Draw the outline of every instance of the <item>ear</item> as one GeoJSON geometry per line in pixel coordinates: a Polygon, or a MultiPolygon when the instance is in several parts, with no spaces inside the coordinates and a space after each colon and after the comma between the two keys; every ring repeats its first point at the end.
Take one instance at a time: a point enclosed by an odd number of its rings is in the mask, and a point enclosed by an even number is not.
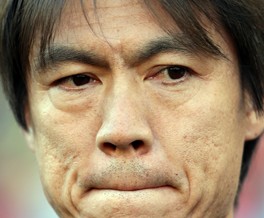
{"type": "Polygon", "coordinates": [[[26,140],[29,148],[34,152],[35,150],[34,137],[35,137],[32,121],[29,108],[27,107],[26,106],[25,113],[25,118],[27,126],[27,130],[23,130],[23,133],[26,140]]]}
{"type": "Polygon", "coordinates": [[[255,110],[251,109],[251,110],[247,112],[247,117],[248,121],[246,135],[246,140],[252,140],[257,138],[258,137],[263,133],[264,129],[264,114],[258,114],[255,110]]]}

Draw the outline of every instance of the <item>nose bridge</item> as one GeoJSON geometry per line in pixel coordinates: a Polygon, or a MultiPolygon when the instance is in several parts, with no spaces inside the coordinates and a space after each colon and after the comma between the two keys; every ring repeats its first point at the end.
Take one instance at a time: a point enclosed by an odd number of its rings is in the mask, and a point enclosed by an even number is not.
{"type": "Polygon", "coordinates": [[[120,134],[118,135],[124,134],[130,132],[130,134],[135,131],[135,133],[137,128],[143,128],[147,122],[144,118],[145,109],[142,101],[143,96],[141,96],[137,87],[135,83],[130,82],[125,79],[121,81],[118,81],[114,84],[112,89],[108,94],[105,100],[104,116],[103,125],[113,134],[120,134]]]}
{"type": "Polygon", "coordinates": [[[126,80],[116,82],[108,92],[104,101],[103,112],[103,120],[102,125],[97,134],[97,144],[102,151],[109,155],[118,156],[124,154],[130,154],[134,153],[142,154],[148,151],[152,142],[152,134],[145,115],[146,109],[143,103],[143,97],[136,83],[126,80]]]}
{"type": "Polygon", "coordinates": [[[124,127],[126,127],[125,123],[129,125],[137,121],[137,119],[143,115],[144,111],[144,107],[141,103],[142,103],[141,96],[137,92],[135,85],[131,84],[128,82],[124,82],[120,81],[119,84],[115,85],[112,90],[109,94],[106,105],[106,108],[104,108],[105,121],[107,122],[109,119],[110,123],[107,125],[111,125],[112,121],[115,125],[121,124],[124,127]]]}

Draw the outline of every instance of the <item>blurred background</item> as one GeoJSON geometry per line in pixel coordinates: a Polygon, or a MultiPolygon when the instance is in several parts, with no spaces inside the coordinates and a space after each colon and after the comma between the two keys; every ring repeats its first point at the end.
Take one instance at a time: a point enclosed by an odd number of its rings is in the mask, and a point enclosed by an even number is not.
{"type": "MultiPolygon", "coordinates": [[[[57,217],[47,202],[42,191],[37,168],[37,164],[33,154],[27,147],[23,137],[23,133],[18,127],[11,113],[1,90],[0,93],[0,218],[55,218],[57,217]]],[[[236,212],[236,218],[264,218],[264,137],[262,137],[260,145],[252,163],[250,172],[241,193],[239,206],[236,212]]]]}

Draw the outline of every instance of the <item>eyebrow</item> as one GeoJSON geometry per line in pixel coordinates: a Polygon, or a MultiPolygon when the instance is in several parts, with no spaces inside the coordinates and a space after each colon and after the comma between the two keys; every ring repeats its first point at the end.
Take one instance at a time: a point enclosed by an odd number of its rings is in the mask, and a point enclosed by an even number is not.
{"type": "MultiPolygon", "coordinates": [[[[203,49],[196,46],[194,44],[188,37],[184,37],[183,35],[179,35],[175,37],[166,36],[157,38],[146,43],[141,46],[136,50],[129,54],[124,57],[125,63],[131,66],[135,66],[145,62],[156,55],[163,53],[173,52],[193,56],[200,54],[207,54],[203,49]]],[[[41,70],[52,68],[68,62],[74,62],[86,64],[104,68],[110,68],[110,63],[103,56],[92,51],[79,49],[70,46],[58,45],[51,45],[48,50],[44,52],[44,54],[39,56],[36,61],[36,65],[38,70],[43,71],[41,70]]],[[[215,51],[214,56],[223,56],[221,51],[215,51]]]]}
{"type": "MultiPolygon", "coordinates": [[[[208,52],[207,52],[202,48],[195,45],[194,44],[187,36],[183,35],[178,35],[174,37],[166,36],[155,39],[144,45],[135,53],[135,55],[130,58],[129,59],[129,63],[133,66],[137,65],[141,63],[142,63],[158,54],[171,52],[178,53],[191,56],[204,55],[208,55],[208,52]]],[[[214,50],[211,55],[217,57],[224,57],[224,56],[220,50],[214,50]]]]}
{"type": "Polygon", "coordinates": [[[185,53],[189,54],[192,53],[192,49],[187,47],[184,43],[179,40],[171,38],[172,37],[162,37],[153,40],[146,44],[141,47],[130,60],[131,65],[137,65],[143,62],[144,62],[152,57],[161,53],[174,52],[181,53],[185,53]]]}
{"type": "Polygon", "coordinates": [[[36,66],[37,70],[42,70],[51,68],[59,66],[63,64],[64,63],[73,62],[80,63],[97,66],[105,68],[109,68],[109,63],[102,57],[98,55],[93,52],[75,48],[70,46],[58,45],[52,45],[43,53],[45,54],[40,54],[36,59],[36,66]]]}

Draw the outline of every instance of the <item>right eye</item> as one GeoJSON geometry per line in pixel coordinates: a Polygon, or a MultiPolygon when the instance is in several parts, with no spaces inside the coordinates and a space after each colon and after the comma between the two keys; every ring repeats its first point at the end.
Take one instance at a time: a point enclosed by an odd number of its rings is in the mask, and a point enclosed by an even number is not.
{"type": "Polygon", "coordinates": [[[98,80],[91,76],[86,74],[77,74],[75,75],[69,76],[58,80],[58,81],[55,82],[55,84],[63,88],[63,89],[70,90],[75,90],[83,89],[89,84],[93,83],[98,82],[98,80]]]}
{"type": "Polygon", "coordinates": [[[70,78],[72,83],[76,86],[82,86],[86,84],[91,82],[92,78],[86,75],[78,74],[80,75],[71,76],[71,78],[70,78]]]}

